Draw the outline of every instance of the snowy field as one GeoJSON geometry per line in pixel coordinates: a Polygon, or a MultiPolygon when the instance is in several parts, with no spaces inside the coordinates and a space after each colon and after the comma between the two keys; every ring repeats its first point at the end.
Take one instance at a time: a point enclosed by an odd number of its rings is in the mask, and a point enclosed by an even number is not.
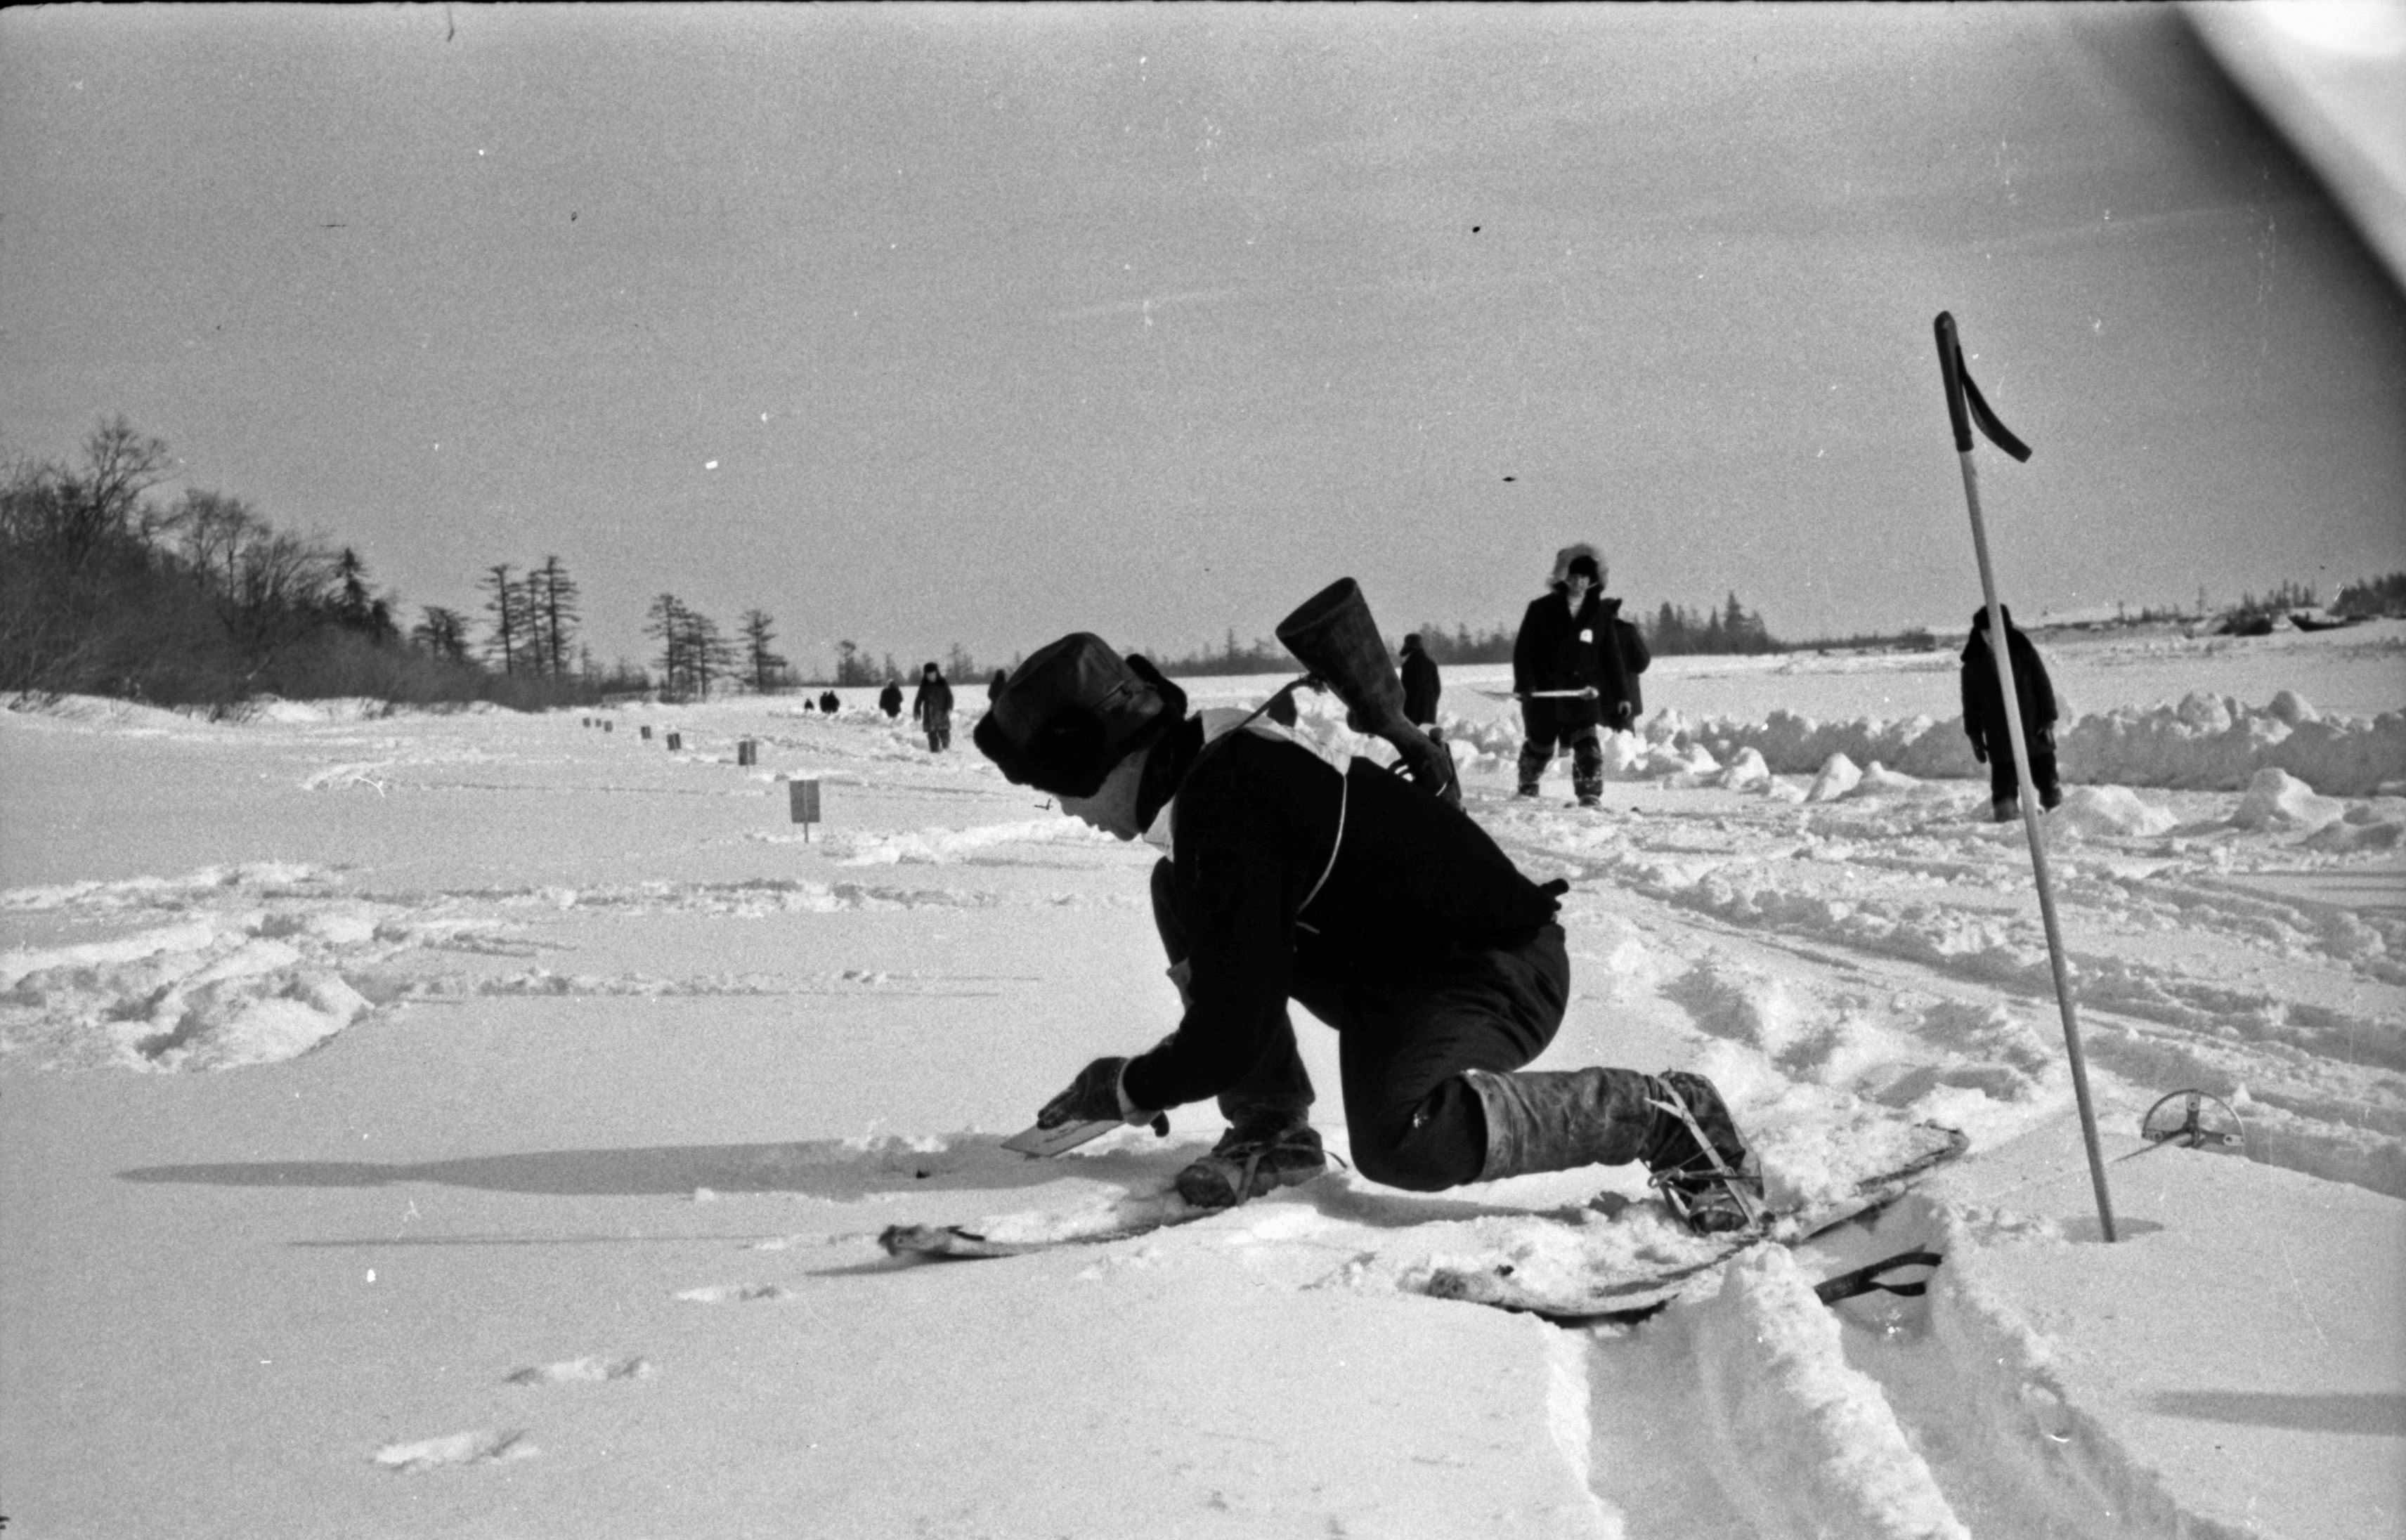
{"type": "MultiPolygon", "coordinates": [[[[1538,802],[1513,802],[1505,670],[1452,671],[1444,707],[1477,817],[1535,878],[1565,877],[1575,1001],[1544,1066],[1699,1067],[1729,1093],[1782,1195],[1816,1192],[1886,1122],[1932,1118],[1971,1135],[1971,1156],[1879,1219],[1794,1250],[1762,1247],[1642,1325],[1564,1328],[1418,1292],[1434,1267],[1509,1262],[1529,1275],[1678,1248],[1642,1205],[1607,1220],[1588,1198],[1644,1195],[1633,1170],[1587,1170],[1422,1196],[1346,1173],[1146,1238],[995,1261],[901,1265],[874,1244],[889,1223],[972,1222],[996,1236],[1068,1235],[1140,1209],[1219,1129],[1205,1107],[1048,1164],[998,1149],[1091,1055],[1141,1050],[1175,1020],[1145,897],[1150,852],[1088,832],[960,747],[938,757],[850,691],[832,720],[778,699],[531,716],[272,707],[230,723],[76,699],[0,714],[0,1512],[17,1537],[906,1536],[2360,1537],[2406,1533],[2406,626],[2253,640],[2041,638],[2073,714],[2061,736],[2071,796],[2048,832],[2122,1239],[2100,1237],[2020,827],[1992,827],[1956,725],[1953,654],[1666,660],[1647,676],[1648,732],[1620,741],[1602,813],[1576,810],[1559,761],[1538,802]],[[2136,1126],[2159,1095],[2197,1087],[2245,1118],[2243,1155],[2147,1148],[2136,1126]],[[1817,1303],[1815,1279],[1916,1245],[1944,1253],[1926,1296],[1817,1303]],[[786,779],[820,783],[825,823],[789,822],[786,779]]],[[[1344,1148],[1332,1033],[1299,1018],[1332,1151],[1344,1148]]],[[[1193,681],[1196,705],[1252,703],[1279,680],[1193,681]]],[[[1302,730],[1334,751],[1362,747],[1312,700],[1302,730]]]]}

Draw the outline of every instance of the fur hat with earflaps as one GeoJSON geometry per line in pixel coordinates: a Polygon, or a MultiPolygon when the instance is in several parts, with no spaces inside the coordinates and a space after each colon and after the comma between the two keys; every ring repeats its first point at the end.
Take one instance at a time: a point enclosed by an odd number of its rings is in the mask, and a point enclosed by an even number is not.
{"type": "Polygon", "coordinates": [[[1605,559],[1598,548],[1592,544],[1581,542],[1563,547],[1555,556],[1548,581],[1550,586],[1559,587],[1565,584],[1569,568],[1574,559],[1583,557],[1594,567],[1593,578],[1597,586],[1602,586],[1607,574],[1605,559]]]}
{"type": "Polygon", "coordinates": [[[1000,768],[1008,780],[1058,796],[1089,797],[1097,791],[1115,765],[1185,716],[1185,694],[1139,655],[1124,657],[1093,633],[1072,633],[1039,650],[1012,672],[972,734],[976,746],[1000,768]]]}

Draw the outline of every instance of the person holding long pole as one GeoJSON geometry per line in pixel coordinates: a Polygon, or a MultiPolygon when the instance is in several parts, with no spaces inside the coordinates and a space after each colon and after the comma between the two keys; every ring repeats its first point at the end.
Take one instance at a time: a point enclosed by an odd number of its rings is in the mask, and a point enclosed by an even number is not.
{"type": "Polygon", "coordinates": [[[1574,794],[1581,807],[1599,806],[1604,774],[1601,730],[1629,730],[1637,713],[1635,679],[1649,660],[1636,629],[1619,619],[1621,600],[1603,596],[1607,574],[1597,549],[1581,542],[1558,552],[1547,593],[1529,604],[1517,635],[1513,655],[1513,691],[1521,702],[1525,737],[1519,761],[1518,796],[1533,798],[1560,742],[1572,756],[1574,794]]]}
{"type": "MultiPolygon", "coordinates": [[[[2032,453],[1993,413],[1968,374],[1952,314],[1941,311],[1934,323],[1949,419],[1960,461],[1989,634],[1989,653],[1995,662],[2003,701],[2017,700],[2014,662],[1999,598],[1980,501],[1974,455],[1973,427],[2017,461],[2027,461],[2032,453]]],[[[2026,796],[2019,800],[2067,1046],[2069,1063],[2103,1239],[2116,1240],[2116,1230],[2087,1076],[2074,999],[2053,897],[2038,798],[2026,796]]],[[[2017,709],[2001,709],[2018,784],[2027,788],[2034,784],[2022,714],[2017,709]]]]}

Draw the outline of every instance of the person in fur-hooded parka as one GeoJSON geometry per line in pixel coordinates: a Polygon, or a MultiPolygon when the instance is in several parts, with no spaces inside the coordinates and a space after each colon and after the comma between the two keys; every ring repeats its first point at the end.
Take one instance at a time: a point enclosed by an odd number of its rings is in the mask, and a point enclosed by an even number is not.
{"type": "Polygon", "coordinates": [[[1637,681],[1651,657],[1636,628],[1620,617],[1621,601],[1602,595],[1608,571],[1594,546],[1580,542],[1557,552],[1547,594],[1528,605],[1514,648],[1512,686],[1521,704],[1525,739],[1519,764],[1519,795],[1532,798],[1559,744],[1572,751],[1574,791],[1582,806],[1599,805],[1602,786],[1601,729],[1630,730],[1644,709],[1637,681]]]}

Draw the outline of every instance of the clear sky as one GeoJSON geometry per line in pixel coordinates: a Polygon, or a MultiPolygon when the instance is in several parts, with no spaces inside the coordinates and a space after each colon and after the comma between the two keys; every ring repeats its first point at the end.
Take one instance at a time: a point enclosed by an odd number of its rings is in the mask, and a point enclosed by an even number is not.
{"type": "Polygon", "coordinates": [[[744,608],[771,611],[796,662],[824,666],[841,637],[910,666],[956,642],[995,661],[1075,628],[1174,652],[1258,635],[1330,578],[1360,577],[1383,627],[1515,621],[1558,544],[1593,539],[1635,609],[1739,597],[1788,638],[1968,618],[1979,597],[1930,331],[1953,309],[1988,399],[2038,454],[2026,467],[1983,451],[1983,483],[2006,598],[2017,612],[2167,602],[2406,570],[2406,302],[2313,180],[2234,94],[2168,7],[478,8],[58,7],[0,13],[0,434],[9,451],[64,459],[108,414],[169,441],[190,485],[239,495],[272,521],[355,545],[403,604],[476,609],[479,571],[558,555],[579,582],[596,651],[644,660],[644,606],[664,589],[732,629],[744,608]]]}

